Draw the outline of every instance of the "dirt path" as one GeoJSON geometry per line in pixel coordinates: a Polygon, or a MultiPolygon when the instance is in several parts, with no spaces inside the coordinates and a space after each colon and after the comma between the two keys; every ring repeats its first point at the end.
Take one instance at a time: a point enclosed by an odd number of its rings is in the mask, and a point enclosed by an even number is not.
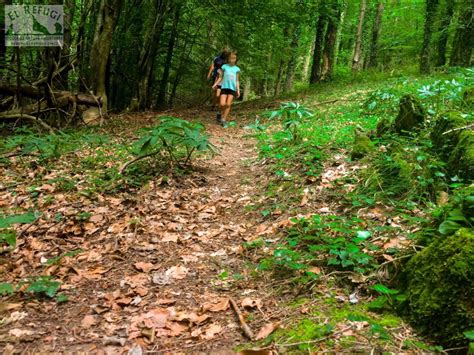
{"type": "MultiPolygon", "coordinates": [[[[267,289],[251,275],[252,268],[247,265],[241,246],[244,241],[254,238],[258,224],[245,207],[254,193],[257,168],[247,162],[256,157],[253,141],[243,138],[244,130],[238,127],[224,129],[214,123],[210,113],[197,111],[186,114],[205,123],[220,154],[213,158],[200,159],[196,164],[200,169],[190,176],[168,183],[159,179],[142,188],[138,194],[103,196],[87,207],[92,216],[87,223],[49,226],[46,230],[32,228],[15,260],[16,265],[22,268],[28,257],[31,265],[42,255],[47,255],[56,248],[61,251],[81,248],[83,252],[72,258],[65,258],[59,264],[47,267],[45,273],[59,278],[63,281],[62,290],[69,295],[69,302],[62,304],[32,299],[20,304],[10,306],[18,312],[8,318],[0,339],[7,344],[5,351],[22,349],[32,353],[43,352],[82,351],[104,353],[121,353],[139,345],[142,350],[164,353],[214,352],[231,353],[235,346],[246,341],[234,312],[229,303],[229,297],[235,300],[248,316],[254,333],[270,320],[276,309],[267,289]],[[58,237],[62,233],[71,235],[66,238],[58,237]]],[[[67,201],[60,212],[73,215],[85,209],[81,201],[67,201]]],[[[22,270],[27,276],[32,270],[22,270]]]]}

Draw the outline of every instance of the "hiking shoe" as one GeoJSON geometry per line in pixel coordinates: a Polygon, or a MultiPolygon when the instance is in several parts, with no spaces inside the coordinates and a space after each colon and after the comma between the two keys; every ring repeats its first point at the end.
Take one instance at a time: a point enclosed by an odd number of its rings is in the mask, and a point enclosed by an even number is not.
{"type": "Polygon", "coordinates": [[[216,120],[218,124],[222,124],[222,117],[220,113],[217,113],[216,118],[216,120]]]}
{"type": "Polygon", "coordinates": [[[226,127],[226,126],[228,123],[226,120],[222,119],[221,119],[219,123],[220,123],[222,127],[226,127]]]}

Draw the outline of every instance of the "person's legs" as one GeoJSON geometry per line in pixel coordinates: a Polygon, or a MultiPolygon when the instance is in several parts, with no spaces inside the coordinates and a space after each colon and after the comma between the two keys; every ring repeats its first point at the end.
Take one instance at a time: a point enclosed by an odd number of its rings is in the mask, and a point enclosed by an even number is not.
{"type": "Polygon", "coordinates": [[[227,106],[227,97],[232,95],[222,94],[220,96],[220,114],[218,117],[219,124],[222,119],[222,116],[224,116],[227,106]]]}
{"type": "MultiPolygon", "coordinates": [[[[233,100],[234,96],[232,95],[226,95],[225,102],[225,109],[222,114],[224,122],[226,120],[229,114],[233,100]]],[[[222,100],[221,101],[222,103],[222,100]]]]}

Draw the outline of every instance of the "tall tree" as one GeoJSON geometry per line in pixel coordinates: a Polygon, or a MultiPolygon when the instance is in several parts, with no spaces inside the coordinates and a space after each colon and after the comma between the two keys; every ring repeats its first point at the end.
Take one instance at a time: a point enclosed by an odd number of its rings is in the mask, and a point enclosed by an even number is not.
{"type": "Polygon", "coordinates": [[[144,35],[143,45],[140,52],[140,57],[137,68],[138,70],[138,87],[136,99],[137,99],[139,108],[143,110],[150,107],[151,101],[151,90],[154,66],[158,50],[165,21],[165,17],[169,9],[169,4],[168,0],[150,0],[149,2],[152,7],[152,11],[149,13],[148,22],[143,28],[144,35]]]}
{"type": "Polygon", "coordinates": [[[293,87],[294,74],[296,66],[297,57],[298,51],[298,47],[301,30],[300,24],[297,24],[293,32],[292,39],[290,46],[290,57],[288,61],[287,68],[285,84],[285,91],[291,91],[293,87]]]}
{"type": "Polygon", "coordinates": [[[358,23],[357,28],[355,45],[353,54],[352,63],[352,71],[359,71],[362,67],[363,63],[362,62],[362,40],[363,28],[366,11],[366,0],[361,0],[359,12],[358,23]]]}
{"type": "Polygon", "coordinates": [[[93,41],[90,54],[90,74],[89,79],[91,87],[95,94],[101,98],[103,111],[107,112],[108,107],[106,86],[107,88],[107,66],[109,62],[113,36],[122,5],[122,0],[101,0],[99,9],[93,41]]]}
{"type": "Polygon", "coordinates": [[[160,84],[160,88],[158,97],[157,102],[157,107],[163,109],[166,105],[166,96],[170,70],[173,54],[175,43],[177,37],[178,31],[177,32],[180,15],[181,9],[181,4],[178,3],[174,10],[174,14],[172,27],[169,39],[167,52],[162,78],[160,84]]]}
{"type": "Polygon", "coordinates": [[[433,25],[437,10],[439,0],[426,0],[425,20],[424,29],[423,41],[420,59],[420,72],[425,74],[430,72],[430,63],[431,45],[431,41],[433,29],[433,25]]]}
{"type": "Polygon", "coordinates": [[[450,0],[445,1],[445,7],[444,12],[441,16],[439,27],[439,35],[437,47],[438,56],[437,59],[437,66],[442,66],[446,64],[446,54],[447,44],[448,40],[449,28],[454,12],[455,2],[450,0]]]}
{"type": "Polygon", "coordinates": [[[314,44],[313,60],[311,69],[310,82],[312,84],[320,81],[321,77],[322,57],[324,42],[324,36],[327,24],[327,9],[322,2],[319,8],[319,14],[316,26],[315,45],[314,44]]]}
{"type": "Polygon", "coordinates": [[[474,0],[464,0],[460,5],[459,17],[452,50],[450,61],[450,66],[462,66],[467,67],[471,65],[471,61],[474,45],[474,0]]]}
{"type": "Polygon", "coordinates": [[[379,39],[381,30],[382,16],[384,8],[384,5],[382,1],[379,1],[377,5],[376,13],[373,25],[372,32],[370,48],[370,52],[369,56],[368,67],[375,67],[377,64],[378,53],[379,47],[379,39]]]}
{"type": "Polygon", "coordinates": [[[341,13],[341,9],[339,5],[337,0],[333,0],[330,6],[330,12],[328,18],[327,30],[326,30],[322,60],[323,60],[322,67],[321,79],[326,80],[332,76],[335,58],[335,49],[337,36],[341,13]]]}

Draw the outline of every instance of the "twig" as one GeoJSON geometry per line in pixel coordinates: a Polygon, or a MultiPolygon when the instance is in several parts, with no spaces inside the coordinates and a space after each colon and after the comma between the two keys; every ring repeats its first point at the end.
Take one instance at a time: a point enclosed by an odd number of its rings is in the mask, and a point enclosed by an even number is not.
{"type": "Polygon", "coordinates": [[[281,347],[288,347],[302,345],[309,344],[313,344],[321,342],[330,338],[338,335],[352,328],[352,326],[349,326],[337,332],[332,333],[325,337],[314,340],[297,342],[293,343],[281,344],[276,344],[276,346],[281,347]]]}
{"type": "Polygon", "coordinates": [[[254,335],[252,331],[245,321],[241,312],[238,307],[237,303],[232,299],[234,298],[229,297],[229,300],[239,320],[241,327],[241,328],[246,336],[251,340],[255,339],[254,338],[254,335]]]}
{"type": "Polygon", "coordinates": [[[133,159],[133,160],[127,162],[120,168],[119,173],[122,174],[128,166],[142,159],[159,154],[161,151],[159,150],[145,155],[143,155],[138,157],[133,159]]]}
{"type": "Polygon", "coordinates": [[[470,129],[468,128],[474,127],[474,123],[472,124],[470,124],[466,126],[455,128],[442,133],[442,135],[443,135],[456,131],[466,129],[470,129]]]}
{"type": "Polygon", "coordinates": [[[382,268],[381,267],[394,262],[396,261],[410,257],[411,257],[416,254],[409,254],[405,255],[395,258],[391,260],[386,261],[379,265],[378,268],[382,268]]]}

